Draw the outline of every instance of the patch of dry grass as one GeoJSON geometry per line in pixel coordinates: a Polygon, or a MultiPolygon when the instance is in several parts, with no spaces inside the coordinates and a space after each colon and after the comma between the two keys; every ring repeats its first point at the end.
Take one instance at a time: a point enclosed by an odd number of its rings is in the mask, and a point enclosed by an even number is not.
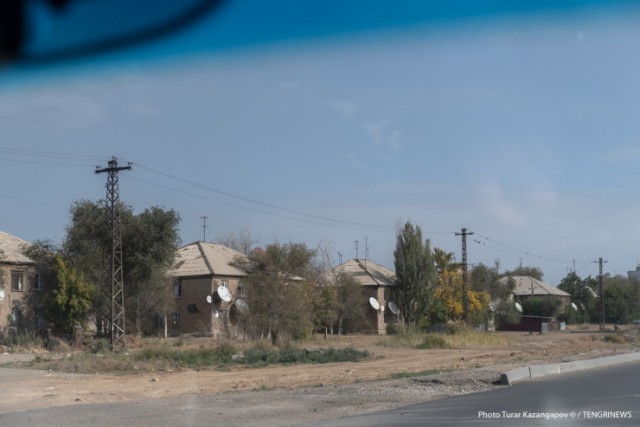
{"type": "Polygon", "coordinates": [[[481,332],[470,329],[455,328],[455,333],[444,334],[424,333],[413,331],[409,331],[394,335],[390,335],[383,337],[378,341],[378,345],[384,347],[403,348],[401,347],[422,349],[433,348],[442,348],[457,349],[489,347],[505,347],[510,345],[511,341],[510,337],[502,334],[489,332],[481,332]]]}

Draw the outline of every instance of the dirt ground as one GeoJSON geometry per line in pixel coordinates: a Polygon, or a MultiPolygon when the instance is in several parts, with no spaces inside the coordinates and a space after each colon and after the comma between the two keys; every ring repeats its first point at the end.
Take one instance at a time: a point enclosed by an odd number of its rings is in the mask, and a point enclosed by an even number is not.
{"type": "MultiPolygon", "coordinates": [[[[39,354],[0,354],[0,414],[57,406],[97,403],[138,401],[161,398],[200,395],[219,395],[226,403],[228,416],[238,422],[242,407],[246,422],[250,422],[243,400],[250,400],[254,406],[262,404],[278,409],[279,419],[260,416],[260,425],[290,425],[400,406],[441,397],[495,387],[488,378],[515,367],[554,361],[564,361],[600,357],[633,350],[633,345],[612,343],[602,339],[607,333],[581,330],[534,334],[520,332],[496,333],[506,338],[506,344],[491,346],[477,346],[461,349],[437,349],[423,350],[394,346],[377,336],[331,337],[305,343],[305,347],[350,347],[369,350],[373,355],[370,359],[356,363],[338,363],[322,365],[271,366],[263,368],[233,367],[226,371],[217,370],[149,373],[132,375],[97,374],[75,374],[10,368],[8,364],[19,360],[28,361],[39,354]],[[422,373],[426,371],[447,372],[437,381],[419,381],[415,378],[391,379],[394,373],[422,373]],[[287,413],[287,423],[282,422],[282,413],[287,413]],[[234,401],[239,410],[233,413],[234,401]]],[[[629,326],[628,332],[638,335],[638,328],[629,326]]]]}

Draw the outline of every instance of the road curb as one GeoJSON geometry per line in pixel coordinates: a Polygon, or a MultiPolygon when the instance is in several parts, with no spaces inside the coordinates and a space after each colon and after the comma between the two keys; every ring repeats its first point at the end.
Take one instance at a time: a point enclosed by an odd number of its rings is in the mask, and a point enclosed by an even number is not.
{"type": "Polygon", "coordinates": [[[533,365],[514,369],[501,374],[501,383],[505,385],[511,385],[515,383],[548,376],[572,372],[631,362],[640,360],[640,352],[628,353],[600,358],[540,365],[533,365]]]}

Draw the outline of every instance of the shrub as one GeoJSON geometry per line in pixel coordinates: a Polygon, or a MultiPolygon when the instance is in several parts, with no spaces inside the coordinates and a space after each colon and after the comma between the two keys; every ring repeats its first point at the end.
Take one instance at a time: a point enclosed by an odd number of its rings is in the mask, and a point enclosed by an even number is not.
{"type": "Polygon", "coordinates": [[[619,335],[607,335],[604,337],[604,341],[616,344],[623,344],[626,342],[624,337],[619,335]]]}
{"type": "Polygon", "coordinates": [[[449,345],[443,336],[436,334],[427,334],[423,339],[421,343],[416,346],[417,349],[446,349],[451,347],[449,345]]]}

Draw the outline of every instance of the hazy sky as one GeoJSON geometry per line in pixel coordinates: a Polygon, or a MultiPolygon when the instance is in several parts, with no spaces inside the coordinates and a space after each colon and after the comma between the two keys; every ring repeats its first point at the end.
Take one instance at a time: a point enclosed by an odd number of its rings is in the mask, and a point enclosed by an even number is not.
{"type": "MultiPolygon", "coordinates": [[[[179,211],[183,244],[202,239],[202,216],[207,216],[207,239],[247,229],[260,244],[295,241],[329,246],[334,257],[355,258],[355,240],[359,240],[361,258],[368,240],[369,258],[392,268],[396,225],[408,220],[422,227],[433,245],[460,255],[461,239],[453,234],[464,227],[475,233],[468,241],[468,262],[492,265],[499,258],[502,270],[522,265],[541,267],[547,282],[556,285],[575,264],[579,276],[597,275],[597,257],[606,258],[605,272],[624,274],[640,261],[639,241],[640,93],[640,8],[624,7],[495,14],[455,20],[428,20],[344,34],[327,31],[290,38],[273,36],[228,42],[243,27],[216,29],[214,20],[205,21],[175,38],[85,62],[66,63],[56,68],[0,70],[0,158],[0,229],[27,240],[63,240],[72,202],[81,199],[97,200],[104,197],[106,177],[93,172],[115,155],[122,163],[133,162],[133,170],[120,174],[120,198],[137,211],[156,205],[179,211]],[[198,44],[208,31],[219,36],[210,46],[198,44]]],[[[229,1],[222,13],[226,20],[241,22],[250,0],[229,1]]]]}

